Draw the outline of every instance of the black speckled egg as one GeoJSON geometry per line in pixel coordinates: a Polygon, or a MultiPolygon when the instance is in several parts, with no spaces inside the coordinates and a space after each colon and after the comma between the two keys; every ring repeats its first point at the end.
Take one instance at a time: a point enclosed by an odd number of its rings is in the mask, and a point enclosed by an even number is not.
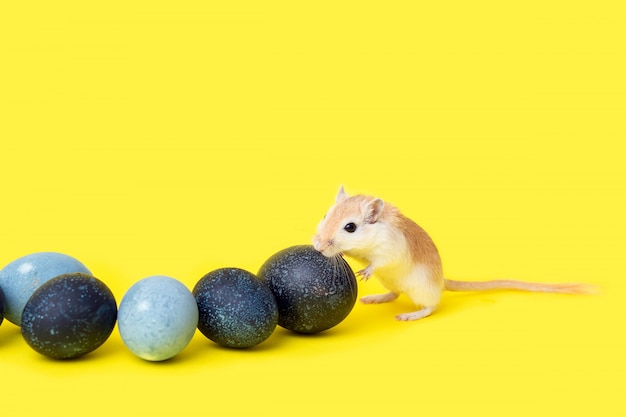
{"type": "Polygon", "coordinates": [[[343,258],[327,258],[309,245],[299,245],[282,250],[268,259],[261,267],[258,276],[267,282],[277,301],[279,313],[278,324],[291,331],[308,334],[317,333],[334,327],[346,318],[354,306],[357,296],[357,283],[354,273],[343,258]]]}
{"type": "Polygon", "coordinates": [[[102,345],[113,331],[117,317],[117,305],[113,294],[103,282],[89,275],[81,273],[71,273],[58,276],[46,282],[35,291],[26,304],[22,314],[21,332],[26,342],[36,351],[46,356],[56,359],[69,359],[78,357],[93,351],[102,345]]]}
{"type": "Polygon", "coordinates": [[[278,319],[278,312],[275,298],[266,283],[248,271],[236,268],[223,268],[208,273],[198,281],[192,292],[198,305],[199,314],[198,329],[209,339],[223,346],[234,348],[246,348],[254,346],[266,340],[276,328],[278,319]]]}
{"type": "Polygon", "coordinates": [[[0,324],[2,324],[4,317],[5,303],[4,298],[4,294],[2,290],[2,288],[0,288],[0,324]]]}

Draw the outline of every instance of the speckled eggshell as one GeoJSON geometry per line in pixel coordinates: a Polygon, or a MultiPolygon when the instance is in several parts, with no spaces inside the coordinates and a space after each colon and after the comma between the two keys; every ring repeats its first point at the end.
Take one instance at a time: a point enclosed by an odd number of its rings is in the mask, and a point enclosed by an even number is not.
{"type": "Polygon", "coordinates": [[[0,287],[4,290],[5,300],[5,316],[7,320],[17,325],[21,325],[22,312],[26,303],[36,289],[49,280],[63,274],[77,272],[91,275],[90,271],[79,261],[67,255],[54,252],[41,252],[27,255],[13,261],[0,270],[0,287]]]}
{"type": "Polygon", "coordinates": [[[110,290],[103,282],[92,276],[80,273],[70,273],[53,278],[40,286],[29,299],[23,311],[21,332],[28,345],[38,352],[53,359],[72,359],[94,351],[106,341],[114,329],[117,315],[117,308],[114,296],[110,290]]]}
{"type": "Polygon", "coordinates": [[[4,317],[5,306],[4,295],[4,294],[1,287],[0,290],[0,324],[2,324],[4,317]]]}
{"type": "Polygon", "coordinates": [[[269,338],[277,326],[278,312],[275,298],[266,283],[248,271],[236,268],[223,268],[208,273],[198,281],[193,290],[198,306],[200,314],[198,329],[209,339],[223,346],[234,348],[248,348],[259,344],[269,338]]]}
{"type": "Polygon", "coordinates": [[[165,276],[151,276],[143,279],[134,284],[126,293],[120,303],[118,315],[118,328],[123,341],[130,351],[142,359],[153,361],[160,361],[172,358],[183,350],[190,342],[195,332],[198,322],[198,309],[194,296],[184,284],[173,278],[165,276]]]}
{"type": "Polygon", "coordinates": [[[294,332],[308,334],[317,333],[332,328],[344,320],[354,307],[357,297],[357,283],[354,273],[343,258],[327,258],[309,245],[299,245],[282,250],[268,259],[261,267],[258,276],[267,282],[277,301],[279,313],[278,325],[294,332]]]}

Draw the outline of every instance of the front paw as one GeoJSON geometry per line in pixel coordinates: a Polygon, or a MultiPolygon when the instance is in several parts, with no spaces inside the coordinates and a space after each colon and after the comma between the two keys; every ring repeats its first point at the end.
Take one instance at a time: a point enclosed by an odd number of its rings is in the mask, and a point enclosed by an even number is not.
{"type": "Polygon", "coordinates": [[[372,265],[370,265],[365,268],[357,272],[357,276],[359,276],[361,280],[367,281],[373,274],[373,269],[372,265]]]}

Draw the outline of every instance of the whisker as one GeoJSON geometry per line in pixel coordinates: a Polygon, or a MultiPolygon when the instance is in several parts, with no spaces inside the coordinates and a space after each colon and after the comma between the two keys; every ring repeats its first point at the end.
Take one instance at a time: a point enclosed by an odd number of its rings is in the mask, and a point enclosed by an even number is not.
{"type": "MultiPolygon", "coordinates": [[[[345,260],[341,254],[339,254],[334,257],[336,266],[340,271],[342,275],[347,277],[354,276],[354,273],[349,265],[345,260]]],[[[356,295],[359,288],[355,285],[357,280],[348,279],[348,285],[350,286],[350,290],[356,295]]]]}

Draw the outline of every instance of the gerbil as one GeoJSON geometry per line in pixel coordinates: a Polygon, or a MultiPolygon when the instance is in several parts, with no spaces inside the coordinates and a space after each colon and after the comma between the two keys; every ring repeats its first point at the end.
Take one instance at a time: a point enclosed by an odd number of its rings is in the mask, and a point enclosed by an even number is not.
{"type": "Polygon", "coordinates": [[[329,258],[343,254],[368,262],[366,267],[356,274],[367,280],[375,273],[389,293],[362,297],[361,302],[368,304],[383,303],[395,300],[401,293],[405,293],[421,309],[396,316],[398,320],[408,321],[420,319],[431,315],[439,304],[443,290],[466,291],[509,289],[537,292],[546,292],[576,294],[588,292],[588,287],[582,284],[547,284],[505,280],[499,280],[480,282],[467,282],[444,279],[441,259],[435,244],[425,230],[400,212],[398,208],[378,198],[362,195],[348,196],[341,187],[336,198],[336,204],[331,207],[326,216],[318,226],[317,233],[313,240],[314,248],[329,258]]]}

